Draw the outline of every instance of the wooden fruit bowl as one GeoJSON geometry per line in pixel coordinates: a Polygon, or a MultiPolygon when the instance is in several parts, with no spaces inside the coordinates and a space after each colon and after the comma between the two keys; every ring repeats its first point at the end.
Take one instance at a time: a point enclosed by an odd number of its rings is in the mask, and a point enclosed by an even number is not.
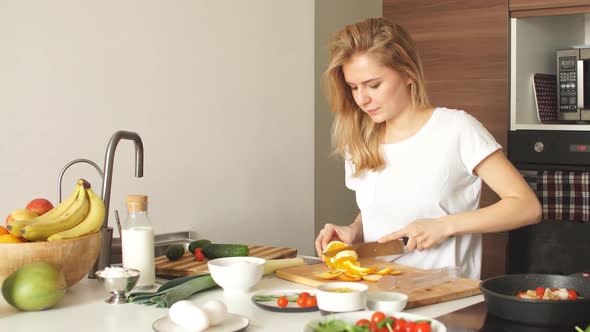
{"type": "Polygon", "coordinates": [[[20,267],[28,263],[35,262],[49,262],[58,265],[64,273],[68,287],[72,286],[85,277],[97,259],[100,251],[101,243],[101,231],[78,238],[45,242],[9,243],[0,243],[0,255],[1,259],[0,270],[0,284],[13,272],[20,267]]]}

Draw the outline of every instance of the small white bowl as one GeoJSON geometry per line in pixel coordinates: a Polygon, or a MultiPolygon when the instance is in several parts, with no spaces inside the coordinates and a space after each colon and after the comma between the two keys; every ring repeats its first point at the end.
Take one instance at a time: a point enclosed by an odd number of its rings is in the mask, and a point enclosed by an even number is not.
{"type": "Polygon", "coordinates": [[[225,293],[247,293],[260,281],[263,275],[263,270],[266,260],[261,258],[248,256],[246,257],[228,257],[215,259],[208,261],[208,268],[211,275],[216,284],[223,288],[225,293]]]}
{"type": "Polygon", "coordinates": [[[330,282],[318,286],[316,292],[316,296],[319,309],[326,312],[347,312],[360,310],[364,310],[366,305],[368,285],[364,284],[352,282],[330,282]]]}
{"type": "Polygon", "coordinates": [[[385,291],[381,292],[372,292],[368,294],[367,299],[367,308],[371,310],[383,312],[387,314],[390,314],[403,311],[407,303],[408,299],[408,295],[402,293],[394,292],[388,292],[385,291]]]}

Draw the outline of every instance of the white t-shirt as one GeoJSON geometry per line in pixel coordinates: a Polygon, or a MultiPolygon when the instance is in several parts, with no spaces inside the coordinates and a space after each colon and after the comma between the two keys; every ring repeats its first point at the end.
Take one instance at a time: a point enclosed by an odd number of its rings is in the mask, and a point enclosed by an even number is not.
{"type": "MultiPolygon", "coordinates": [[[[482,180],[473,173],[474,168],[489,155],[501,148],[490,133],[473,117],[463,111],[436,108],[428,121],[415,135],[399,143],[381,145],[387,167],[378,172],[368,171],[364,172],[358,177],[353,177],[354,165],[349,159],[345,160],[346,187],[356,191],[356,200],[362,214],[364,242],[374,241],[420,218],[436,218],[451,214],[473,210],[478,208],[482,184],[482,180]]],[[[451,237],[440,245],[427,250],[411,252],[398,259],[395,263],[425,269],[431,269],[449,266],[459,266],[463,277],[479,279],[481,267],[481,233],[451,237]]]]}

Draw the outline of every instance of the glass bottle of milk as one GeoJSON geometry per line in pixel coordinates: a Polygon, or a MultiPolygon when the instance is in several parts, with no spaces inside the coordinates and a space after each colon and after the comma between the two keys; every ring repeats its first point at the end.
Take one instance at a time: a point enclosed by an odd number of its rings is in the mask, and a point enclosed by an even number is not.
{"type": "Polygon", "coordinates": [[[136,269],[140,271],[140,276],[136,286],[137,289],[149,289],[155,287],[154,242],[154,232],[148,216],[147,207],[148,200],[146,195],[129,195],[127,198],[128,216],[127,221],[123,226],[122,235],[122,259],[123,267],[136,269]]]}

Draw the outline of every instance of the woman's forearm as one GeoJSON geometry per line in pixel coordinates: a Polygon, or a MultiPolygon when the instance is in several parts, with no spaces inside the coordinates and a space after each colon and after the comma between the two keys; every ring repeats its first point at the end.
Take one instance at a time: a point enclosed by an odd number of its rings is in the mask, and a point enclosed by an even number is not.
{"type": "Polygon", "coordinates": [[[538,223],[541,219],[542,214],[541,207],[538,200],[534,197],[517,198],[515,197],[506,197],[492,205],[476,210],[447,216],[442,218],[448,225],[449,236],[473,233],[478,233],[501,232],[525,226],[531,224],[538,223]]]}

